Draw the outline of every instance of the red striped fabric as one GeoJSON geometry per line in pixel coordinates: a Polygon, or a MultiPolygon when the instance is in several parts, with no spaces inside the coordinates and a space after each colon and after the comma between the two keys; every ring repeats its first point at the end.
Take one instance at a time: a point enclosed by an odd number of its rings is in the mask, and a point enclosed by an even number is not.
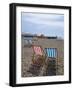
{"type": "Polygon", "coordinates": [[[36,55],[42,55],[42,50],[40,46],[33,46],[34,51],[36,55]]]}

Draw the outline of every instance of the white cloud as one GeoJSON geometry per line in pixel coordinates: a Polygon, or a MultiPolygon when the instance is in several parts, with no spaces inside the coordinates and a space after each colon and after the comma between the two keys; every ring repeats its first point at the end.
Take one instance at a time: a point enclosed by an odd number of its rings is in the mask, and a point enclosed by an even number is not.
{"type": "Polygon", "coordinates": [[[25,26],[25,23],[28,25],[25,27],[29,28],[25,30],[27,31],[28,30],[30,32],[34,34],[36,33],[37,34],[41,33],[48,36],[53,36],[51,35],[55,36],[59,36],[63,37],[64,27],[64,17],[65,16],[61,15],[56,14],[58,15],[54,14],[39,14],[27,13],[23,13],[22,16],[22,21],[25,26]],[[32,28],[34,30],[35,28],[35,31],[32,32],[32,28]]]}
{"type": "Polygon", "coordinates": [[[43,19],[48,20],[46,19],[53,20],[62,20],[60,19],[63,15],[64,14],[60,14],[50,13],[45,13],[47,14],[42,13],[36,14],[38,13],[23,13],[22,15],[25,17],[30,18],[34,18],[43,19]]]}
{"type": "Polygon", "coordinates": [[[35,24],[38,24],[48,26],[48,25],[53,26],[64,27],[64,22],[62,21],[58,21],[54,20],[56,21],[52,20],[48,20],[50,19],[46,20],[42,18],[37,18],[31,17],[33,18],[24,18],[25,21],[35,24]]]}
{"type": "Polygon", "coordinates": [[[64,27],[64,23],[63,19],[60,18],[64,18],[62,16],[64,15],[57,15],[53,14],[55,15],[51,14],[34,14],[30,13],[32,14],[28,13],[24,13],[23,16],[23,20],[34,24],[38,24],[48,26],[54,26],[58,27],[56,26],[60,27],[64,27]]]}

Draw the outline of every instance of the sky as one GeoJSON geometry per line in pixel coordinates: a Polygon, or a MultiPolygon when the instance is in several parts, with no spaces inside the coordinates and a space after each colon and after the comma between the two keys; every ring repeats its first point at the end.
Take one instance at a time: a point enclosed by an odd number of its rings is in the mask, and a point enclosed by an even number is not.
{"type": "Polygon", "coordinates": [[[39,35],[44,34],[46,36],[55,36],[59,37],[64,38],[64,15],[62,14],[46,13],[48,14],[40,13],[28,13],[22,12],[21,18],[22,16],[21,21],[21,26],[22,30],[20,30],[24,33],[36,34],[39,35]]]}

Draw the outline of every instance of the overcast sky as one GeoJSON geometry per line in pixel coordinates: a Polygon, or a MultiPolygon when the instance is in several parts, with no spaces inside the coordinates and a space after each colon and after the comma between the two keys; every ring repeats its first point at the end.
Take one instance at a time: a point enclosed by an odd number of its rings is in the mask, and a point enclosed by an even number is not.
{"type": "Polygon", "coordinates": [[[64,15],[56,14],[50,14],[36,13],[22,13],[22,21],[21,19],[22,25],[22,32],[27,33],[36,34],[41,35],[39,34],[44,34],[46,36],[57,36],[63,38],[64,38],[64,15]]]}

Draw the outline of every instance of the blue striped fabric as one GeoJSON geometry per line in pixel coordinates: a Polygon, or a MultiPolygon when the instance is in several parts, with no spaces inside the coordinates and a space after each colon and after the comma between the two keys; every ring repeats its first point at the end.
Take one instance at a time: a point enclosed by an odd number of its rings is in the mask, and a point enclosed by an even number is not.
{"type": "Polygon", "coordinates": [[[55,58],[57,56],[57,52],[56,48],[47,48],[45,49],[48,56],[49,57],[55,58]]]}

